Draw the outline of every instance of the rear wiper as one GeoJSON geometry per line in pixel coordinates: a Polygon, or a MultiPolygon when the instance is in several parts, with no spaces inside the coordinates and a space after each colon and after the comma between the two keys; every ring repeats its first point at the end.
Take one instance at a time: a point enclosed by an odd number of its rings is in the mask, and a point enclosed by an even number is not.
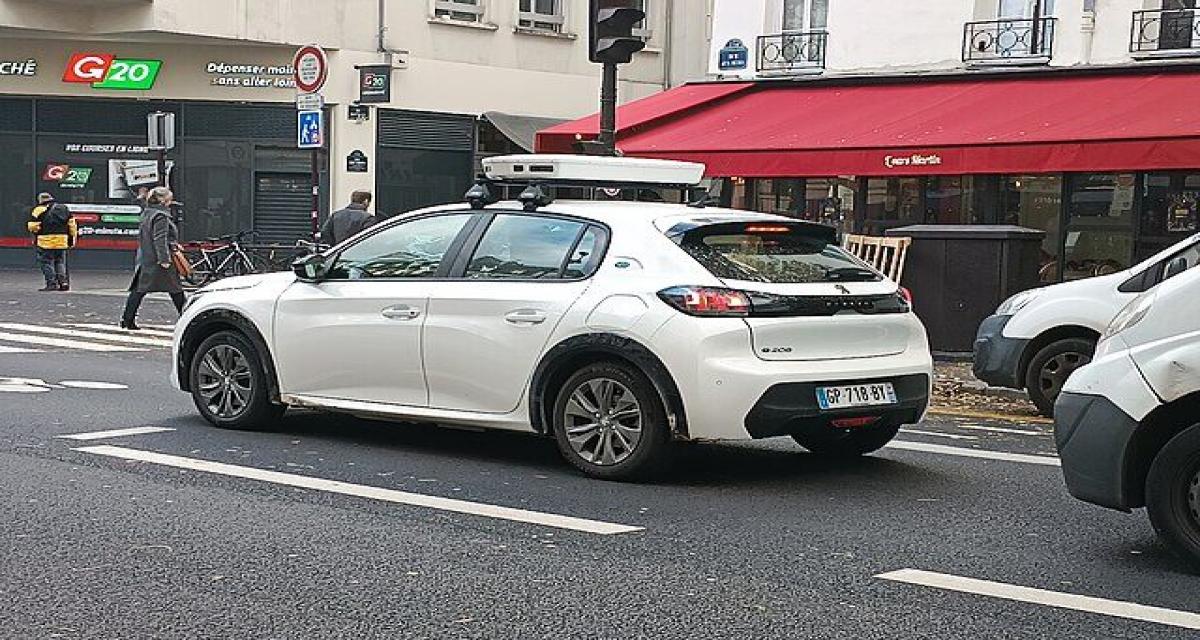
{"type": "Polygon", "coordinates": [[[843,267],[826,271],[825,276],[827,281],[875,281],[879,279],[878,274],[871,270],[860,267],[843,267]]]}

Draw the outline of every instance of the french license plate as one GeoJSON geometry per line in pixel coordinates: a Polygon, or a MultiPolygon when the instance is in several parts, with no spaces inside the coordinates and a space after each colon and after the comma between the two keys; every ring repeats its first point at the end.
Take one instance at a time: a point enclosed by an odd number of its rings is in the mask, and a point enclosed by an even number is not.
{"type": "Polygon", "coordinates": [[[892,382],[826,387],[817,387],[816,392],[819,407],[823,410],[897,404],[897,399],[892,382]]]}

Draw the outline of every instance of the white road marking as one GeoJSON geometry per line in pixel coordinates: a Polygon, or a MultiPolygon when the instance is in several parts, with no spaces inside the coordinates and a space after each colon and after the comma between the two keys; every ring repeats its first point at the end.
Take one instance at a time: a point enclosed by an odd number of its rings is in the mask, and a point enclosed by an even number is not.
{"type": "Polygon", "coordinates": [[[930,431],[911,429],[900,429],[900,433],[904,433],[928,436],[940,437],[958,440],[978,440],[978,437],[974,436],[958,434],[930,431]]]}
{"type": "Polygon", "coordinates": [[[113,446],[101,445],[74,449],[78,451],[128,460],[140,461],[179,468],[267,482],[289,486],[427,508],[603,535],[621,534],[643,530],[639,527],[467,501],[433,496],[260,469],[113,446]]]}
{"type": "Polygon", "coordinates": [[[17,354],[40,353],[41,351],[37,349],[24,348],[12,347],[0,345],[0,354],[17,354]]]}
{"type": "Polygon", "coordinates": [[[1041,431],[1016,429],[978,425],[956,424],[955,427],[965,429],[1000,433],[1033,436],[1048,436],[1052,434],[1041,431]]]}
{"type": "Polygon", "coordinates": [[[992,597],[1047,606],[1184,628],[1200,630],[1200,614],[1101,598],[1052,591],[913,569],[904,569],[877,575],[880,579],[992,597]]]}
{"type": "Polygon", "coordinates": [[[144,349],[115,345],[103,344],[40,336],[23,335],[4,332],[0,332],[0,341],[14,342],[37,345],[41,346],[101,352],[125,352],[144,351],[144,349]]]}
{"type": "Polygon", "coordinates": [[[171,341],[158,338],[143,337],[117,329],[112,333],[106,333],[74,329],[13,323],[0,323],[0,329],[62,336],[97,340],[143,346],[170,347],[171,341]]]}
{"type": "Polygon", "coordinates": [[[973,458],[1007,461],[1052,466],[1061,466],[1059,458],[1050,456],[1022,454],[991,451],[982,449],[972,449],[942,445],[908,441],[893,440],[885,448],[973,458]]]}
{"type": "Polygon", "coordinates": [[[143,336],[156,338],[169,339],[173,338],[173,330],[167,330],[151,329],[143,325],[136,331],[125,330],[115,326],[97,323],[75,323],[70,326],[86,329],[92,329],[114,331],[119,335],[124,335],[143,336]]]}
{"type": "Polygon", "coordinates": [[[84,441],[96,440],[163,432],[168,432],[176,430],[172,428],[147,426],[103,431],[61,435],[56,438],[84,441]]]}
{"type": "Polygon", "coordinates": [[[58,384],[64,387],[70,388],[96,390],[126,390],[130,387],[124,384],[96,381],[68,380],[70,381],[60,381],[58,384]]]}

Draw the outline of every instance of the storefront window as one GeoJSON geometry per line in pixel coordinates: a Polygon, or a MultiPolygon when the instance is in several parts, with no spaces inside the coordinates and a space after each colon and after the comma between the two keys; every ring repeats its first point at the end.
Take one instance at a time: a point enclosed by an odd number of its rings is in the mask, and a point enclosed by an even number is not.
{"type": "Polygon", "coordinates": [[[251,227],[253,173],[252,168],[252,144],[244,142],[206,141],[189,141],[184,145],[186,168],[181,177],[183,186],[181,199],[185,205],[183,232],[184,239],[194,240],[234,233],[251,227]]]}
{"type": "Polygon", "coordinates": [[[1078,174],[1069,177],[1068,224],[1064,239],[1064,281],[1112,273],[1128,267],[1133,255],[1133,226],[1136,176],[1132,174],[1078,174]]]}
{"type": "Polygon", "coordinates": [[[922,178],[873,178],[868,180],[865,211],[864,232],[869,235],[883,235],[887,229],[909,225],[923,223],[924,217],[921,210],[922,190],[922,178]]]}
{"type": "Polygon", "coordinates": [[[1062,177],[1057,175],[1018,175],[1014,176],[1003,176],[1000,180],[998,223],[1013,225],[1044,231],[1046,235],[1042,241],[1039,263],[1040,282],[1058,282],[1058,261],[1061,242],[1060,227],[1062,196],[1062,177]]]}
{"type": "Polygon", "coordinates": [[[845,176],[832,178],[756,179],[751,181],[754,198],[751,208],[757,211],[782,215],[833,226],[845,231],[850,231],[853,223],[854,200],[857,183],[854,177],[845,176]]]}
{"type": "Polygon", "coordinates": [[[1200,174],[1185,172],[1145,174],[1136,257],[1139,261],[1152,255],[1200,229],[1200,215],[1197,210],[1200,199],[1200,174]]]}
{"type": "Polygon", "coordinates": [[[0,155],[0,239],[6,239],[23,246],[29,238],[25,225],[29,211],[35,202],[37,192],[33,183],[34,165],[32,136],[17,134],[10,135],[0,134],[0,147],[3,151],[0,155]]]}

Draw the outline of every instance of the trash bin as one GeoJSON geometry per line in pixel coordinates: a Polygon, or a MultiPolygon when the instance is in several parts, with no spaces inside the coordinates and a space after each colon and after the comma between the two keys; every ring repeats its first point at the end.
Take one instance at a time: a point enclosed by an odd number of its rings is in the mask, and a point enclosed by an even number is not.
{"type": "Polygon", "coordinates": [[[914,225],[887,230],[886,235],[913,238],[908,251],[901,283],[913,293],[915,312],[927,328],[932,349],[937,352],[966,353],[971,351],[978,326],[1006,297],[1038,285],[1041,241],[1045,235],[1043,231],[1008,225],[914,225]]]}

